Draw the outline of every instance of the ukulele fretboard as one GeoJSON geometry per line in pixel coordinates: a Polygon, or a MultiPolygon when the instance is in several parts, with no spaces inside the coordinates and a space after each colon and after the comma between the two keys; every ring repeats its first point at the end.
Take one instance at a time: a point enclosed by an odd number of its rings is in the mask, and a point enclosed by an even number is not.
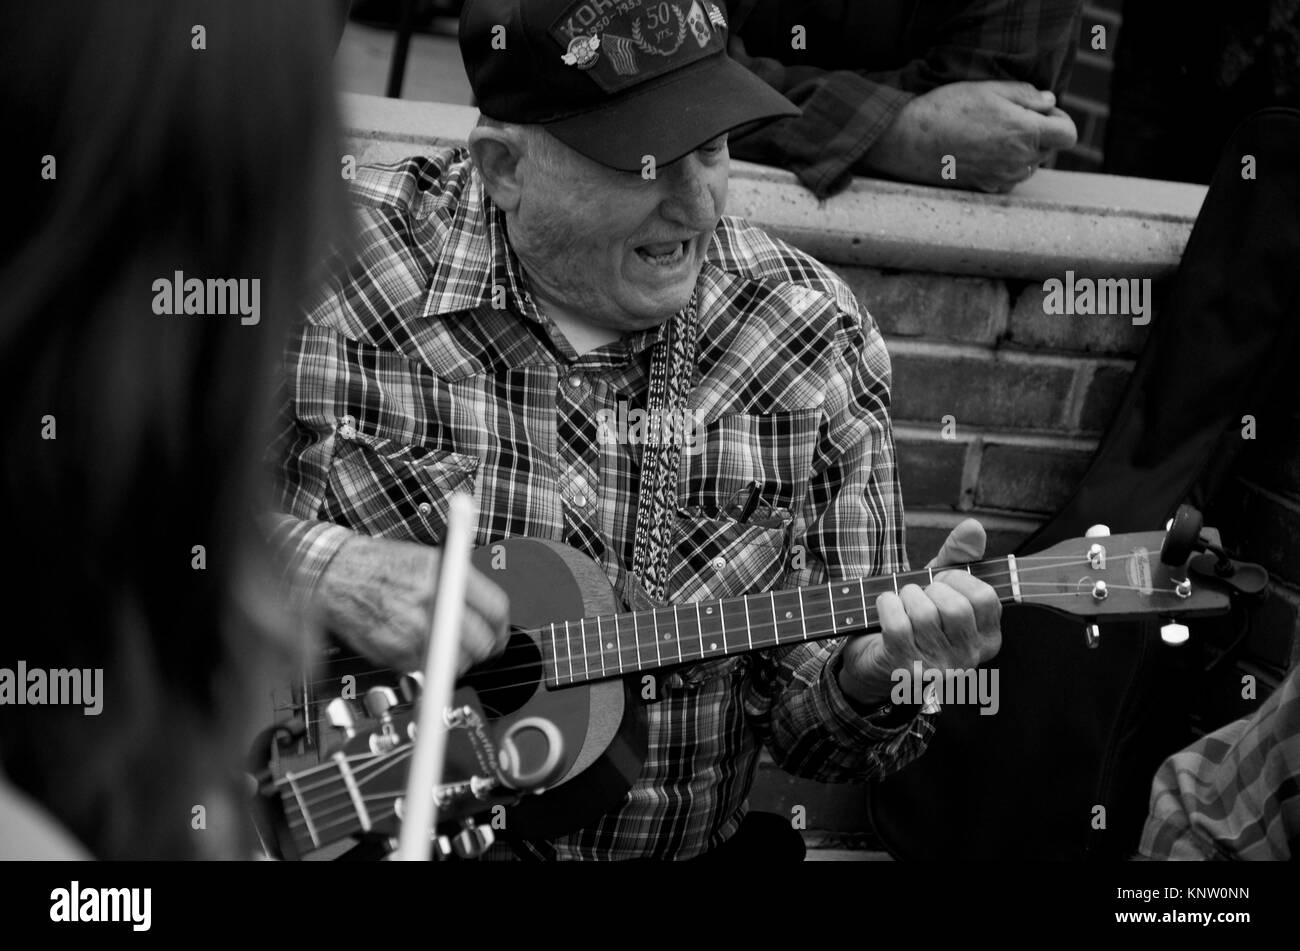
{"type": "MultiPolygon", "coordinates": [[[[560,687],[801,642],[878,630],[875,597],[910,584],[927,585],[934,579],[932,568],[907,573],[852,580],[712,601],[669,605],[653,609],[551,624],[539,630],[550,686],[560,687]]],[[[1014,556],[965,566],[960,569],[991,584],[1004,602],[1020,600],[1014,556]]]]}

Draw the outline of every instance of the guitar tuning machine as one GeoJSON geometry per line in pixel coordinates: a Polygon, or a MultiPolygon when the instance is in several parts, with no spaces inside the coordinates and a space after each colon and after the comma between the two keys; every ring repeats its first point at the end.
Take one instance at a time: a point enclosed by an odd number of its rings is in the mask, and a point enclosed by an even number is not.
{"type": "Polygon", "coordinates": [[[331,726],[343,732],[348,739],[352,739],[355,735],[355,722],[349,703],[341,697],[337,697],[329,702],[326,708],[326,718],[331,726]]]}
{"type": "Polygon", "coordinates": [[[424,686],[424,677],[422,672],[416,671],[405,674],[400,678],[399,685],[406,703],[415,703],[422,694],[424,686]]]}
{"type": "Polygon", "coordinates": [[[462,831],[455,836],[451,843],[452,850],[456,856],[462,859],[478,858],[495,842],[495,836],[491,827],[479,826],[472,820],[466,820],[462,831]]]}
{"type": "Polygon", "coordinates": [[[388,752],[397,747],[401,742],[401,738],[397,731],[390,710],[398,704],[397,695],[391,687],[377,686],[369,689],[366,693],[364,700],[365,707],[370,714],[380,720],[380,730],[371,734],[370,741],[371,752],[378,754],[388,752]]]}

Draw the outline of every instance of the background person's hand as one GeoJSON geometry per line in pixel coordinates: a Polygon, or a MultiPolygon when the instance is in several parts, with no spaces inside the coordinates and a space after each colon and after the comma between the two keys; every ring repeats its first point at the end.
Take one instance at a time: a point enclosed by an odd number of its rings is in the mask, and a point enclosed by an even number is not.
{"type": "MultiPolygon", "coordinates": [[[[370,660],[399,671],[422,671],[431,622],[431,593],[442,551],[421,544],[353,535],[336,554],[322,578],[318,590],[319,606],[328,629],[370,660]]],[[[468,576],[457,676],[503,650],[508,639],[509,604],[504,592],[472,566],[468,576]]]]}
{"type": "Polygon", "coordinates": [[[1030,177],[1056,150],[1072,148],[1078,136],[1072,119],[1056,106],[1055,95],[1026,83],[1002,81],[952,82],[912,99],[861,161],[867,169],[909,181],[989,192],[1004,192],[1030,177]],[[950,155],[955,159],[955,178],[943,178],[944,157],[950,155]]]}
{"type": "MultiPolygon", "coordinates": [[[[896,670],[906,670],[910,676],[914,662],[920,661],[923,669],[964,670],[992,660],[1001,647],[1001,604],[994,588],[962,569],[934,573],[934,582],[923,589],[915,584],[904,585],[897,594],[890,592],[879,596],[875,602],[882,632],[853,638],[845,644],[839,682],[846,694],[864,705],[877,705],[889,698],[896,670]]],[[[982,558],[987,537],[980,522],[969,518],[956,526],[928,567],[965,564],[982,558]]]]}

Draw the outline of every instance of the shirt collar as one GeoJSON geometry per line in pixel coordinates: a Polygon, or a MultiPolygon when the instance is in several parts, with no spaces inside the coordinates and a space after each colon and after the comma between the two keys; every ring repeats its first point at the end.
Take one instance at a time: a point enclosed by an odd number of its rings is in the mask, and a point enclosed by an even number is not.
{"type": "Polygon", "coordinates": [[[458,203],[439,251],[422,312],[423,317],[428,318],[493,305],[499,288],[503,288],[507,303],[517,313],[541,323],[542,318],[527,291],[521,264],[509,245],[504,214],[486,193],[477,170],[472,170],[469,186],[458,203]]]}

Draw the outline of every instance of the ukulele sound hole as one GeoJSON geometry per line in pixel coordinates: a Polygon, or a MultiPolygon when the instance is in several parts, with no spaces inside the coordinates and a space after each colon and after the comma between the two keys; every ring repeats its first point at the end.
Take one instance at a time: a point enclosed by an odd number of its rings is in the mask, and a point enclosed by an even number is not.
{"type": "Polygon", "coordinates": [[[474,668],[462,681],[462,685],[475,689],[486,714],[494,720],[521,709],[536,692],[543,678],[543,659],[535,642],[525,634],[516,631],[512,634],[502,655],[474,668]]]}

